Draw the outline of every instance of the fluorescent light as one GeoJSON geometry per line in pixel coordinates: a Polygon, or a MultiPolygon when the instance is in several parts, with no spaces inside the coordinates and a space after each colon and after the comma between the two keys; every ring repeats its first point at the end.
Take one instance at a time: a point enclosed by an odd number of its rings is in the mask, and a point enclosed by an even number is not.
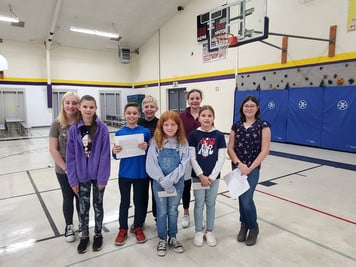
{"type": "Polygon", "coordinates": [[[17,23],[19,22],[19,18],[15,17],[12,17],[0,15],[0,21],[8,22],[17,23]]]}
{"type": "Polygon", "coordinates": [[[72,26],[70,27],[70,31],[76,32],[93,35],[105,37],[110,38],[119,38],[119,34],[115,33],[106,32],[90,29],[83,28],[72,26]]]}

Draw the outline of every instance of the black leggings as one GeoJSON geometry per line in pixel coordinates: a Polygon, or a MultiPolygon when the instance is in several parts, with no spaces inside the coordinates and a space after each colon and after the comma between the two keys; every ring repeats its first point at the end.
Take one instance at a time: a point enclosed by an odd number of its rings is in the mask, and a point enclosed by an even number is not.
{"type": "Polygon", "coordinates": [[[191,198],[191,183],[192,183],[191,179],[184,181],[184,189],[182,198],[183,206],[184,209],[189,209],[189,206],[191,198]]]}
{"type": "Polygon", "coordinates": [[[66,225],[70,225],[73,224],[73,216],[74,210],[73,199],[75,198],[77,214],[79,219],[79,204],[78,197],[73,191],[70,185],[69,184],[68,179],[66,174],[62,174],[56,173],[58,181],[60,185],[62,193],[63,199],[62,207],[66,225]]]}

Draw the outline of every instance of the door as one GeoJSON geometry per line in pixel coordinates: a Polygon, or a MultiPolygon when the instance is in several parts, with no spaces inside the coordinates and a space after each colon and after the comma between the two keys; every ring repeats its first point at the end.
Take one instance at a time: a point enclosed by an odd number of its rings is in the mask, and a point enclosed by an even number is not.
{"type": "Polygon", "coordinates": [[[169,104],[168,109],[174,111],[179,112],[177,113],[184,111],[186,108],[186,98],[185,96],[186,92],[186,88],[176,88],[172,89],[168,89],[168,100],[169,104]]]}
{"type": "Polygon", "coordinates": [[[67,91],[53,91],[52,94],[52,105],[53,103],[52,110],[53,118],[57,118],[57,117],[59,114],[61,107],[61,100],[63,96],[67,91]]]}
{"type": "Polygon", "coordinates": [[[23,120],[25,119],[24,106],[24,93],[21,91],[3,91],[4,108],[5,118],[8,119],[14,119],[14,118],[23,120]]]}

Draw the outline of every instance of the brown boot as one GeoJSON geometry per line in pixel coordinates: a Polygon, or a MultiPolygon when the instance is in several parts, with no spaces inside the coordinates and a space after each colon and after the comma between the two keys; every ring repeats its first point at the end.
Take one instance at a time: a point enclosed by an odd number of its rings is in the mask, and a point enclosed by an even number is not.
{"type": "Polygon", "coordinates": [[[257,227],[258,228],[250,229],[249,228],[249,232],[246,240],[246,244],[247,246],[251,246],[255,245],[257,238],[257,236],[259,232],[259,228],[257,227]]]}
{"type": "Polygon", "coordinates": [[[248,228],[246,224],[242,223],[241,224],[240,230],[237,236],[237,241],[240,242],[244,242],[246,239],[247,234],[248,230],[248,228]]]}

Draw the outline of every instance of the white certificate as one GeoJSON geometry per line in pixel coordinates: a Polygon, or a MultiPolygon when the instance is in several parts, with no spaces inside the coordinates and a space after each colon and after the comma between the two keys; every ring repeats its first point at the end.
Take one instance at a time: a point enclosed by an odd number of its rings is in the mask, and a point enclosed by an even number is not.
{"type": "Polygon", "coordinates": [[[228,188],[231,195],[232,199],[236,199],[250,188],[249,184],[247,180],[247,176],[246,175],[242,175],[239,169],[237,168],[232,171],[224,176],[223,178],[228,188]]]}
{"type": "Polygon", "coordinates": [[[192,185],[193,190],[209,189],[210,189],[210,188],[209,184],[208,186],[204,186],[199,182],[193,182],[192,185]]]}
{"type": "Polygon", "coordinates": [[[141,134],[124,135],[120,136],[115,136],[114,139],[115,145],[119,145],[122,146],[122,150],[117,154],[116,153],[117,158],[125,158],[137,156],[141,155],[145,155],[145,150],[138,147],[138,143],[139,144],[144,142],[144,137],[143,133],[139,133],[141,134]]]}
{"type": "Polygon", "coordinates": [[[160,198],[164,197],[168,197],[177,196],[177,192],[175,189],[173,192],[169,193],[165,191],[158,191],[158,195],[160,198]]]}

